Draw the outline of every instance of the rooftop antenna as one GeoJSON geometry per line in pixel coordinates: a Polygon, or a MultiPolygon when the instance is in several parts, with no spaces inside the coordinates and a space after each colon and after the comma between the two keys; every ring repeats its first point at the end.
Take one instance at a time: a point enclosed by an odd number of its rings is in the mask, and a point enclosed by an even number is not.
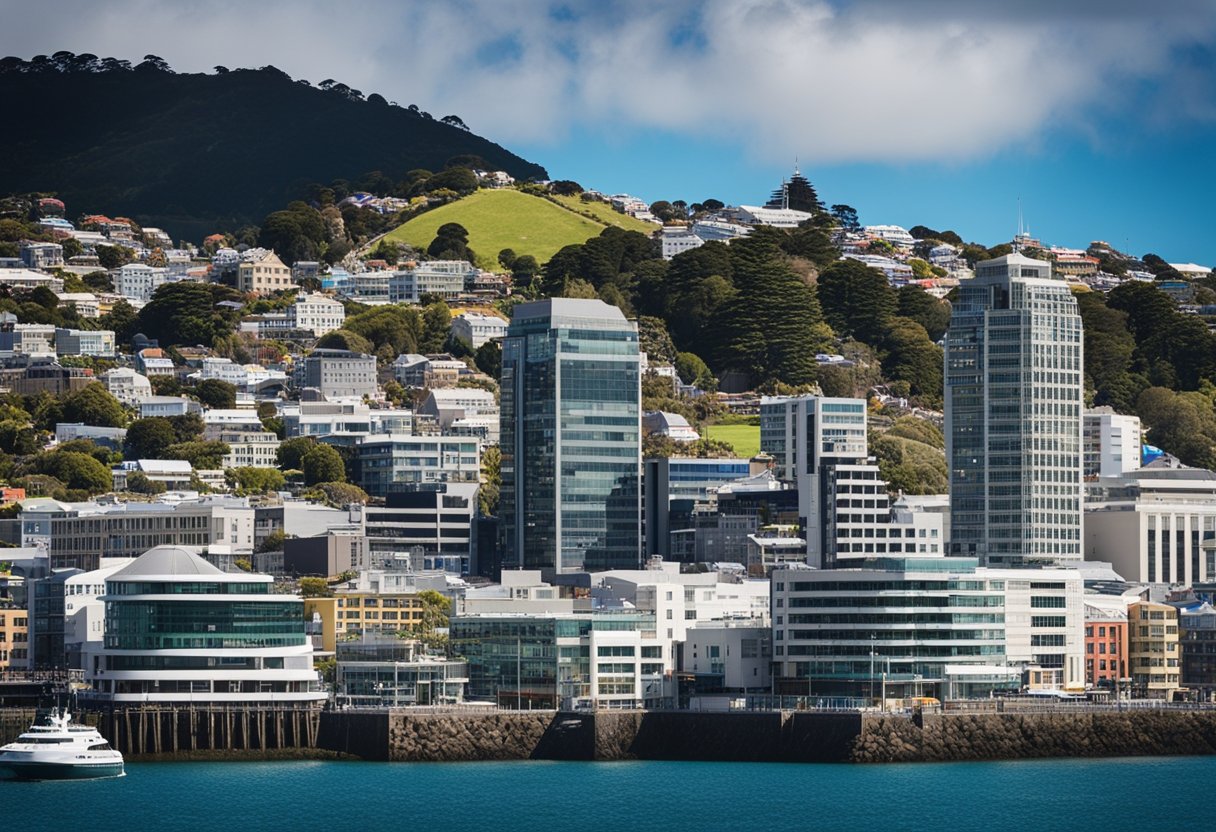
{"type": "Polygon", "coordinates": [[[1020,197],[1017,198],[1018,216],[1018,229],[1017,234],[1014,239],[1013,246],[1014,251],[1020,253],[1023,241],[1026,234],[1020,197]]]}

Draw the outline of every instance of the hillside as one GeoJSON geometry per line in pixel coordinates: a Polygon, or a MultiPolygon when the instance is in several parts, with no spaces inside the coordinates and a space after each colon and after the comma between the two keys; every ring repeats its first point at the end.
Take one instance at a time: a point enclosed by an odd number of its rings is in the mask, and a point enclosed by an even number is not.
{"type": "Polygon", "coordinates": [[[67,203],[70,217],[96,212],[130,217],[140,223],[165,228],[175,237],[200,238],[203,234],[259,222],[268,213],[299,197],[306,184],[356,178],[376,170],[397,181],[413,168],[439,170],[452,156],[472,154],[520,179],[547,178],[544,169],[471,132],[428,115],[330,82],[321,90],[271,67],[202,74],[174,73],[163,62],[147,60],[133,68],[122,61],[61,53],[29,62],[9,57],[0,62],[0,96],[10,113],[20,113],[20,127],[0,134],[0,194],[29,191],[54,192],[67,203]]]}
{"type": "MultiPolygon", "coordinates": [[[[439,227],[447,223],[460,223],[469,233],[469,243],[484,268],[495,264],[498,252],[509,247],[519,255],[530,254],[543,264],[564,246],[581,243],[600,234],[607,225],[576,214],[545,199],[514,190],[480,190],[466,197],[415,217],[387,235],[387,240],[404,242],[417,248],[425,248],[434,238],[439,227]]],[[[655,228],[641,223],[649,233],[655,228]]]]}

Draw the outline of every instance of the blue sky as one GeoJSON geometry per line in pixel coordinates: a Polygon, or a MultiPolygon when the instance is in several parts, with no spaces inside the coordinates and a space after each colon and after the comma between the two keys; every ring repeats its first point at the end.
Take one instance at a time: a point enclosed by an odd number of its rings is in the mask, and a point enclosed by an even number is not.
{"type": "Polygon", "coordinates": [[[1216,1],[1176,0],[1151,5],[1135,0],[1030,0],[978,3],[967,0],[567,0],[449,0],[445,2],[358,0],[335,7],[329,0],[191,0],[184,2],[62,0],[54,4],[1,0],[0,53],[28,57],[61,49],[134,59],[155,52],[179,71],[272,64],[300,79],[331,79],[442,115],[457,113],[478,133],[587,186],[655,198],[760,202],[798,160],[825,200],[853,205],[864,222],[953,228],[965,238],[991,244],[1007,240],[1016,228],[1019,199],[1030,229],[1047,242],[1080,247],[1099,237],[1139,255],[1151,251],[1171,260],[1216,265],[1216,1]]]}

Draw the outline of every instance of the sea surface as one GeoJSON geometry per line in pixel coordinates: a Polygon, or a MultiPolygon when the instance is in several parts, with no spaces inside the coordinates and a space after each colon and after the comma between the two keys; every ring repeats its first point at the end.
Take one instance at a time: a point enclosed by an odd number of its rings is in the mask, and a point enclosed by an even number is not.
{"type": "Polygon", "coordinates": [[[0,829],[15,832],[78,830],[85,832],[180,832],[231,830],[358,832],[365,830],[406,830],[413,832],[546,830],[648,832],[652,830],[884,830],[1084,832],[1091,830],[1214,830],[1209,796],[1216,779],[1216,757],[883,765],[838,765],[670,762],[527,762],[424,764],[346,762],[184,763],[129,764],[127,777],[104,781],[0,782],[0,829]]]}

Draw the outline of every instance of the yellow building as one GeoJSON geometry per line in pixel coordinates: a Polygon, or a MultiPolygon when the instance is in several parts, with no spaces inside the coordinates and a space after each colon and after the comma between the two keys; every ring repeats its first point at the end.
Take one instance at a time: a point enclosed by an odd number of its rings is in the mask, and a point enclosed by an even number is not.
{"type": "Polygon", "coordinates": [[[1128,667],[1132,680],[1134,695],[1148,698],[1169,700],[1180,687],[1180,658],[1178,616],[1177,609],[1169,605],[1142,601],[1128,606],[1128,667]]]}
{"type": "Polygon", "coordinates": [[[243,262],[238,266],[238,289],[243,292],[262,294],[289,289],[294,286],[290,269],[277,256],[274,252],[270,250],[258,260],[243,262]]]}
{"type": "Polygon", "coordinates": [[[28,615],[26,610],[17,608],[0,608],[0,671],[24,669],[28,668],[28,615]]]}
{"type": "Polygon", "coordinates": [[[320,618],[322,634],[322,650],[334,653],[338,641],[367,632],[394,632],[406,630],[421,622],[423,605],[414,593],[382,594],[367,592],[340,592],[334,597],[305,599],[305,620],[312,621],[315,612],[320,618]]]}

